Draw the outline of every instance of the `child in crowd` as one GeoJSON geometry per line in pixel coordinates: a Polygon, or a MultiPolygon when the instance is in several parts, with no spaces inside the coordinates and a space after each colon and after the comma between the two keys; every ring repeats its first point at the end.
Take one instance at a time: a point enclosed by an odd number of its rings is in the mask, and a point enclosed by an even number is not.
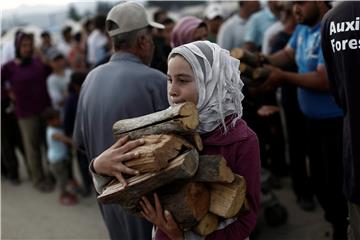
{"type": "Polygon", "coordinates": [[[47,146],[48,144],[47,156],[52,174],[55,176],[56,180],[60,187],[60,203],[64,205],[73,205],[77,203],[77,197],[66,189],[69,183],[69,164],[71,164],[69,157],[69,150],[68,146],[73,146],[72,139],[66,136],[61,128],[60,113],[56,110],[49,108],[43,114],[47,124],[46,134],[47,146]]]}
{"type": "MultiPolygon", "coordinates": [[[[207,239],[234,239],[243,240],[248,238],[255,226],[260,207],[260,163],[259,146],[257,136],[247,125],[245,121],[241,119],[242,115],[242,101],[244,97],[241,91],[243,84],[240,78],[239,65],[239,60],[231,57],[228,51],[208,41],[197,41],[174,48],[168,57],[168,98],[171,105],[186,102],[192,102],[197,105],[199,113],[199,125],[198,130],[201,135],[204,147],[200,155],[222,155],[227,161],[228,165],[234,173],[241,175],[245,178],[247,188],[246,195],[250,208],[249,212],[236,218],[223,220],[216,231],[205,237],[207,239]]],[[[179,228],[169,212],[162,209],[157,195],[155,195],[155,207],[152,206],[145,196],[140,203],[143,209],[141,213],[143,217],[157,226],[155,239],[204,239],[191,231],[182,232],[179,228]]]]}
{"type": "Polygon", "coordinates": [[[68,87],[72,70],[66,68],[66,64],[65,57],[56,49],[51,49],[48,53],[48,57],[50,65],[52,69],[52,73],[47,79],[47,89],[50,96],[53,108],[59,111],[62,111],[64,104],[65,99],[68,93],[68,87]]]}

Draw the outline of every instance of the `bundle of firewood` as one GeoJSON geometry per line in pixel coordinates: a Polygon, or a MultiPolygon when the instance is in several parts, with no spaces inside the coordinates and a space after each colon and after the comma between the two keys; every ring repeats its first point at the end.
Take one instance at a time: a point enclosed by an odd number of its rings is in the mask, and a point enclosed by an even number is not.
{"type": "Polygon", "coordinates": [[[127,134],[131,140],[143,138],[146,142],[132,151],[139,153],[139,158],[127,161],[123,164],[129,167],[140,171],[140,175],[127,178],[128,186],[125,187],[115,179],[104,188],[102,194],[97,198],[103,203],[119,203],[128,213],[137,214],[141,211],[139,203],[142,196],[148,196],[149,200],[153,201],[152,193],[156,191],[164,209],[169,210],[181,229],[186,230],[193,229],[201,235],[206,235],[216,230],[220,218],[232,218],[246,210],[245,196],[246,186],[244,178],[233,173],[222,156],[199,156],[198,151],[202,150],[202,142],[199,134],[195,131],[198,125],[198,113],[195,105],[191,103],[183,103],[159,112],[136,118],[118,121],[113,127],[113,132],[116,139],[127,134]]]}
{"type": "Polygon", "coordinates": [[[253,53],[241,48],[235,48],[230,51],[231,56],[240,60],[240,64],[239,68],[241,73],[242,80],[249,85],[253,87],[255,87],[261,85],[267,78],[270,74],[271,70],[265,67],[264,68],[264,63],[268,63],[266,59],[262,59],[262,58],[259,54],[253,53]]]}

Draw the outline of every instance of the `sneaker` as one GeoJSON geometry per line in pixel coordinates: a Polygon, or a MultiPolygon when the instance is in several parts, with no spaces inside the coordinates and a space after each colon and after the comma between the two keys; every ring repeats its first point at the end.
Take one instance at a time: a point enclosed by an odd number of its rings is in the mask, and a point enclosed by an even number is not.
{"type": "Polygon", "coordinates": [[[69,206],[74,205],[78,203],[78,199],[77,199],[76,195],[69,193],[65,193],[61,195],[59,200],[62,205],[69,206]]]}

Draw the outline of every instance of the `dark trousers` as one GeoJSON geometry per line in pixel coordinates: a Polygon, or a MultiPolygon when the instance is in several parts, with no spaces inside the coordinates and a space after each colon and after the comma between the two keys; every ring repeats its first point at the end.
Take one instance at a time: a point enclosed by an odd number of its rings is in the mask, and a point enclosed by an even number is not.
{"type": "Polygon", "coordinates": [[[15,153],[15,149],[18,148],[23,154],[24,152],[19,127],[16,119],[14,115],[6,113],[2,105],[1,124],[1,152],[2,164],[6,173],[6,177],[13,179],[19,179],[18,170],[18,160],[15,153]]]}
{"type": "Polygon", "coordinates": [[[53,175],[56,179],[56,181],[59,186],[61,194],[63,194],[67,192],[66,188],[69,181],[69,173],[68,171],[70,162],[69,159],[65,159],[55,163],[50,163],[50,169],[53,175]]]}
{"type": "Polygon", "coordinates": [[[152,230],[152,224],[144,219],[137,216],[128,214],[122,209],[120,205],[116,204],[103,204],[99,203],[100,209],[104,220],[108,230],[110,239],[115,240],[133,240],[137,239],[146,240],[151,240],[152,230]]]}
{"type": "Polygon", "coordinates": [[[310,162],[311,176],[316,196],[325,213],[325,219],[334,225],[334,227],[341,227],[347,224],[348,209],[347,208],[347,202],[343,193],[343,174],[342,151],[342,128],[343,122],[342,118],[331,118],[318,120],[308,119],[308,127],[307,125],[308,135],[307,139],[308,145],[308,150],[310,162]]]}
{"type": "Polygon", "coordinates": [[[36,185],[41,183],[45,180],[44,167],[43,169],[41,146],[45,141],[45,137],[44,132],[45,126],[41,117],[39,113],[39,115],[29,116],[30,117],[20,118],[18,121],[21,132],[23,145],[25,150],[27,163],[33,184],[36,185]]]}
{"type": "Polygon", "coordinates": [[[286,162],[285,153],[285,144],[282,126],[281,118],[279,113],[275,113],[271,115],[266,117],[260,117],[260,134],[259,138],[261,155],[265,165],[275,176],[282,177],[288,175],[288,167],[286,162]]]}
{"type": "Polygon", "coordinates": [[[77,151],[77,158],[79,166],[79,168],[82,180],[84,186],[84,190],[87,192],[90,192],[92,187],[92,181],[89,170],[89,162],[85,154],[79,151],[77,151]]]}
{"type": "Polygon", "coordinates": [[[243,104],[244,108],[243,117],[242,117],[248,124],[250,128],[254,130],[258,137],[259,141],[261,160],[261,166],[267,169],[276,176],[280,177],[284,176],[288,174],[288,168],[285,157],[285,146],[281,123],[280,114],[278,113],[273,114],[267,117],[261,117],[257,114],[258,106],[259,105],[253,104],[249,101],[244,101],[243,104]]]}
{"type": "Polygon", "coordinates": [[[310,175],[307,170],[306,161],[307,154],[306,153],[307,149],[304,147],[307,142],[306,135],[306,119],[299,107],[297,97],[297,86],[287,85],[282,87],[282,104],[284,111],[285,119],[285,123],[288,140],[289,160],[290,174],[292,181],[293,190],[297,198],[305,197],[306,198],[312,198],[314,194],[313,193],[312,185],[310,179],[310,175]]]}

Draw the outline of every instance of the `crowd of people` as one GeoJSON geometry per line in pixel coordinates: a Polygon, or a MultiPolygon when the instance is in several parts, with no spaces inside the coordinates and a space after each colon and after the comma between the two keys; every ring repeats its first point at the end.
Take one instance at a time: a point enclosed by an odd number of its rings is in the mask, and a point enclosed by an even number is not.
{"type": "MultiPolygon", "coordinates": [[[[23,154],[29,176],[35,188],[42,192],[52,191],[56,182],[60,187],[60,203],[67,205],[76,204],[79,195],[90,196],[93,184],[98,194],[113,177],[126,184],[125,175],[135,175],[139,173],[121,162],[138,156],[127,152],[144,143],[139,140],[129,142],[126,137],[115,142],[112,133],[112,126],[117,120],[140,116],[162,110],[172,105],[186,101],[193,102],[199,110],[199,129],[204,145],[203,154],[222,154],[233,171],[245,177],[250,211],[238,218],[221,222],[218,229],[205,239],[248,239],[255,228],[260,209],[260,181],[261,167],[271,172],[273,188],[281,188],[283,177],[290,177],[296,202],[303,211],[313,211],[319,204],[324,212],[324,219],[331,223],[333,240],[360,239],[360,181],[359,152],[355,145],[359,136],[356,124],[356,80],[360,75],[355,63],[360,57],[358,48],[360,4],[356,2],[342,3],[334,8],[329,1],[267,1],[262,8],[259,1],[240,1],[234,14],[228,17],[219,3],[209,3],[201,17],[187,16],[175,20],[164,10],[155,11],[151,22],[143,5],[131,1],[114,6],[106,16],[100,15],[86,22],[82,31],[73,33],[70,27],[63,28],[61,41],[54,45],[50,32],[41,33],[41,47],[35,48],[32,34],[20,31],[16,33],[12,55],[1,63],[2,105],[2,174],[15,185],[21,183],[15,149],[23,154]],[[229,54],[235,48],[241,48],[256,55],[256,65],[266,67],[270,73],[263,83],[254,87],[243,83],[239,60],[229,54]],[[75,159],[82,176],[82,186],[75,180],[72,166],[75,159]],[[346,37],[348,45],[344,41],[341,33],[346,37]],[[47,154],[42,156],[44,148],[47,154]]],[[[181,231],[169,212],[163,210],[156,194],[153,207],[147,198],[141,200],[142,218],[128,215],[116,204],[99,205],[111,239],[164,239],[203,239],[191,231],[181,231]]]]}

